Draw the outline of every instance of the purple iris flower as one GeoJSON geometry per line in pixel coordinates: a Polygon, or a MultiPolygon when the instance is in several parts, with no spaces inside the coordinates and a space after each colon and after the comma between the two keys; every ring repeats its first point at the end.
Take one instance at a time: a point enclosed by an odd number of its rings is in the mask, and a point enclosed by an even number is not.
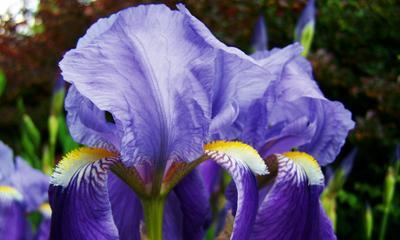
{"type": "MultiPolygon", "coordinates": [[[[332,162],[339,152],[349,131],[354,127],[354,123],[351,119],[351,113],[343,107],[341,103],[329,100],[324,97],[313,78],[311,65],[305,58],[301,57],[302,47],[297,43],[282,49],[274,49],[269,52],[257,52],[252,56],[278,77],[269,86],[263,97],[254,101],[247,112],[239,115],[235,124],[242,132],[240,139],[252,145],[266,161],[271,173],[268,179],[259,181],[264,184],[259,193],[260,200],[256,219],[252,232],[251,239],[264,239],[266,235],[271,239],[336,239],[332,226],[321,206],[319,198],[324,186],[324,178],[320,167],[332,162]]],[[[236,196],[234,191],[228,191],[227,196],[235,207],[236,196]]]]}
{"type": "Polygon", "coordinates": [[[254,59],[235,48],[228,47],[216,39],[205,26],[188,12],[183,5],[178,5],[178,10],[171,10],[163,5],[145,5],[126,9],[96,22],[79,41],[76,48],[66,53],[60,64],[63,78],[71,84],[66,98],[67,122],[71,134],[77,142],[89,146],[70,152],[58,165],[52,177],[50,191],[50,203],[53,211],[51,237],[55,239],[139,239],[142,233],[151,239],[202,239],[209,222],[210,210],[206,187],[197,170],[191,170],[204,160],[211,159],[230,173],[237,187],[236,216],[232,235],[232,239],[247,239],[256,216],[258,197],[255,174],[267,174],[266,164],[254,149],[240,142],[223,142],[216,139],[233,139],[239,134],[232,125],[241,111],[248,109],[253,99],[262,97],[268,86],[275,76],[254,59]]]}
{"type": "Polygon", "coordinates": [[[319,203],[324,178],[319,166],[333,161],[343,144],[349,130],[354,126],[350,114],[339,102],[327,101],[312,78],[311,65],[299,55],[303,49],[297,44],[267,52],[259,52],[250,57],[236,48],[228,47],[216,39],[202,23],[194,17],[181,5],[174,11],[162,5],[148,5],[124,10],[94,24],[79,41],[77,47],[66,54],[60,65],[64,79],[71,84],[66,100],[67,120],[70,131],[75,140],[87,146],[68,154],[58,165],[53,175],[49,194],[53,211],[51,237],[57,239],[139,239],[143,233],[151,239],[202,239],[210,220],[209,196],[215,181],[212,170],[216,165],[203,163],[200,173],[194,167],[207,160],[212,160],[231,174],[235,187],[229,199],[235,216],[231,239],[252,239],[335,238],[331,225],[319,203]],[[259,191],[254,174],[263,175],[267,173],[266,161],[275,180],[259,191]],[[241,139],[254,147],[238,142],[216,141],[220,139],[241,139]],[[303,152],[287,152],[296,147],[303,152]]]}
{"type": "Polygon", "coordinates": [[[12,150],[2,142],[0,140],[0,230],[0,239],[44,239],[48,239],[50,230],[49,224],[51,212],[50,206],[47,202],[47,194],[49,183],[49,177],[39,171],[32,168],[24,160],[19,157],[14,158],[12,150]],[[39,227],[40,229],[37,233],[33,234],[26,215],[37,210],[42,216],[42,221],[39,227]]]}

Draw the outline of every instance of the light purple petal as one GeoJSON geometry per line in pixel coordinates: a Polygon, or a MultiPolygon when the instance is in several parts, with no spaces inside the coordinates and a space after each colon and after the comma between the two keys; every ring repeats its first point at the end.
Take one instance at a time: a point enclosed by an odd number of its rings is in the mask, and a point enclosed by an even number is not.
{"type": "Polygon", "coordinates": [[[210,210],[209,195],[199,174],[196,169],[179,182],[179,183],[174,189],[174,193],[175,193],[180,202],[180,210],[182,211],[183,223],[183,239],[203,239],[205,230],[210,221],[211,214],[210,210]]]}
{"type": "Polygon", "coordinates": [[[117,129],[115,124],[107,122],[105,112],[99,109],[87,98],[83,96],[77,91],[76,87],[72,85],[69,89],[65,102],[65,108],[67,112],[67,122],[71,136],[78,142],[89,146],[98,147],[107,144],[116,148],[119,149],[120,144],[119,142],[117,129]]]}
{"type": "Polygon", "coordinates": [[[250,142],[262,152],[263,156],[273,153],[281,153],[295,147],[312,155],[323,165],[333,162],[341,148],[350,129],[354,128],[354,123],[351,119],[351,113],[338,102],[330,101],[324,97],[313,78],[311,65],[303,58],[299,56],[302,50],[299,44],[294,44],[282,49],[275,49],[270,52],[259,52],[252,56],[257,59],[277,77],[276,81],[272,82],[265,93],[264,98],[255,101],[247,115],[242,122],[244,133],[242,139],[250,142]]]}
{"type": "Polygon", "coordinates": [[[120,239],[133,240],[140,240],[140,222],[143,221],[143,212],[141,204],[139,199],[128,185],[119,178],[110,172],[108,176],[108,192],[112,209],[112,213],[115,224],[118,229],[120,239]]]}
{"type": "Polygon", "coordinates": [[[284,102],[272,104],[269,107],[269,101],[263,98],[256,101],[251,107],[249,111],[250,113],[245,124],[243,136],[247,142],[258,149],[260,155],[264,158],[274,153],[282,153],[310,142],[316,130],[316,125],[309,122],[308,118],[299,114],[296,116],[289,116],[293,112],[297,112],[299,113],[297,104],[290,102],[284,102]]]}
{"type": "Polygon", "coordinates": [[[252,239],[302,239],[336,239],[331,224],[322,209],[319,201],[319,197],[322,191],[324,182],[322,173],[315,161],[308,158],[303,158],[304,154],[301,154],[299,158],[293,159],[283,155],[273,155],[267,159],[267,162],[278,161],[278,173],[270,189],[265,196],[259,207],[251,238],[252,239]]]}
{"type": "Polygon", "coordinates": [[[261,13],[254,27],[252,42],[252,46],[254,51],[263,51],[267,50],[268,44],[268,40],[267,27],[265,21],[264,15],[262,14],[261,13]]]}
{"type": "Polygon", "coordinates": [[[344,144],[349,131],[354,128],[355,124],[351,119],[351,113],[339,102],[333,102],[325,100],[316,101],[312,99],[310,99],[308,104],[310,111],[309,115],[312,122],[316,122],[317,126],[316,134],[314,136],[311,142],[300,148],[300,150],[307,152],[314,156],[319,162],[323,166],[332,162],[333,162],[344,144]]]}
{"type": "Polygon", "coordinates": [[[11,149],[1,141],[0,142],[0,167],[1,165],[0,172],[0,184],[8,182],[8,180],[10,176],[14,171],[13,153],[11,149]]]}
{"type": "Polygon", "coordinates": [[[26,211],[30,212],[38,209],[40,205],[48,200],[48,192],[50,177],[44,174],[40,171],[32,168],[29,164],[20,157],[16,157],[16,161],[15,166],[16,170],[10,179],[14,187],[23,195],[24,201],[26,205],[26,211]]]}
{"type": "Polygon", "coordinates": [[[96,37],[66,54],[60,65],[65,80],[72,83],[82,95],[89,99],[100,110],[110,112],[122,131],[121,148],[122,160],[128,165],[145,161],[151,161],[156,168],[163,168],[168,160],[192,161],[201,155],[203,140],[206,136],[209,122],[209,98],[210,84],[214,70],[213,60],[214,58],[213,49],[207,46],[202,38],[190,27],[187,17],[177,11],[173,11],[162,5],[144,5],[120,11],[116,17],[108,22],[114,22],[109,28],[96,37]]]}
{"type": "Polygon", "coordinates": [[[71,153],[59,163],[53,174],[49,191],[50,204],[52,209],[51,239],[119,239],[118,230],[113,219],[107,186],[109,168],[118,161],[115,157],[113,153],[98,149],[81,148],[71,153]]]}
{"type": "Polygon", "coordinates": [[[214,37],[204,24],[196,18],[182,5],[178,4],[178,9],[190,18],[192,28],[200,35],[204,38],[208,45],[217,50],[216,66],[217,70],[215,76],[215,80],[212,87],[213,91],[212,102],[212,113],[211,132],[214,133],[222,132],[222,138],[233,138],[233,136],[226,136],[225,133],[230,131],[231,125],[235,120],[238,115],[238,111],[246,111],[253,100],[262,96],[270,82],[272,81],[274,76],[265,68],[262,68],[260,64],[237,48],[227,46],[214,37]]]}

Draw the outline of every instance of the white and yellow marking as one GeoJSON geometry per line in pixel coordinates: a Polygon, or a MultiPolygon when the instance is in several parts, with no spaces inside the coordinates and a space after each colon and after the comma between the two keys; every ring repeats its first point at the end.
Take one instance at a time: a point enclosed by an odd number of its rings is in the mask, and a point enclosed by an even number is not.
{"type": "Polygon", "coordinates": [[[6,202],[17,201],[21,201],[23,200],[23,196],[22,195],[18,190],[13,187],[5,185],[0,185],[0,202],[6,202]]]}
{"type": "Polygon", "coordinates": [[[241,142],[235,141],[230,142],[224,141],[215,141],[205,145],[204,148],[206,154],[213,153],[218,153],[222,155],[226,155],[242,164],[250,169],[254,173],[259,175],[263,175],[268,174],[268,170],[266,165],[264,161],[255,149],[248,145],[241,142]]]}
{"type": "Polygon", "coordinates": [[[44,203],[40,205],[39,208],[39,212],[44,216],[47,218],[50,218],[52,213],[51,207],[50,207],[49,203],[44,203]]]}
{"type": "Polygon", "coordinates": [[[324,183],[324,176],[320,167],[317,161],[310,155],[306,153],[302,152],[292,151],[294,152],[287,152],[282,155],[290,159],[295,163],[303,168],[307,176],[309,183],[309,185],[323,185],[324,183]]]}
{"type": "Polygon", "coordinates": [[[93,148],[83,147],[72,151],[64,156],[62,160],[59,162],[54,171],[51,178],[51,184],[57,186],[61,186],[66,187],[69,183],[71,179],[77,171],[86,165],[92,163],[101,159],[115,157],[119,154],[100,148],[93,148]]]}

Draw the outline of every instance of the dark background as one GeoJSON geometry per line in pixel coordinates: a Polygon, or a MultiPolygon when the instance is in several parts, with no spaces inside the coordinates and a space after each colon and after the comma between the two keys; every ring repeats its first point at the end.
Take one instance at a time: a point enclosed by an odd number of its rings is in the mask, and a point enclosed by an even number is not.
{"type": "MultiPolygon", "coordinates": [[[[312,47],[308,57],[314,67],[315,78],[328,98],[341,101],[353,114],[353,118],[356,122],[356,129],[351,132],[344,148],[335,165],[354,147],[359,149],[353,169],[344,187],[338,196],[338,213],[337,232],[339,239],[363,239],[363,226],[362,221],[366,204],[371,205],[374,216],[374,236],[378,235],[382,213],[382,197],[384,180],[387,168],[393,162],[395,145],[400,143],[399,125],[400,117],[400,2],[393,0],[364,1],[360,0],[329,0],[317,2],[316,28],[312,47]]],[[[33,28],[33,34],[21,34],[16,30],[25,23],[2,17],[0,37],[0,67],[7,79],[7,87],[5,92],[0,98],[0,138],[18,151],[20,117],[16,106],[19,99],[24,100],[26,110],[43,134],[47,134],[47,118],[50,106],[49,98],[59,70],[57,65],[65,51],[74,47],[78,39],[94,21],[126,7],[152,1],[98,0],[89,4],[74,0],[42,0],[36,13],[25,10],[24,14],[34,16],[37,24],[33,28]]],[[[232,1],[193,0],[184,2],[189,10],[207,25],[218,38],[229,45],[234,45],[249,53],[252,28],[260,13],[264,14],[268,25],[269,47],[282,47],[293,42],[293,33],[296,22],[306,2],[302,0],[232,1]]],[[[397,239],[400,235],[400,193],[395,195],[394,204],[390,214],[387,239],[397,239]]],[[[173,8],[178,1],[162,1],[173,8]]]]}

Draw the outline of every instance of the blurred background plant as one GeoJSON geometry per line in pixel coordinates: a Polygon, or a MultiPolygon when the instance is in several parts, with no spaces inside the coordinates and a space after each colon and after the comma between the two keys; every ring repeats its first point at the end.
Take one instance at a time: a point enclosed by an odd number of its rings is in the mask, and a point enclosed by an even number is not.
{"type": "MultiPolygon", "coordinates": [[[[189,0],[183,2],[199,18],[224,42],[250,52],[253,27],[261,13],[268,24],[268,48],[282,47],[293,42],[294,38],[310,43],[305,54],[312,63],[316,80],[328,98],[340,101],[353,112],[353,117],[357,124],[337,161],[327,171],[327,188],[322,198],[330,216],[335,220],[335,226],[339,239],[399,239],[400,229],[395,227],[400,225],[400,194],[396,194],[398,187],[399,154],[392,156],[400,139],[400,32],[398,28],[400,24],[400,2],[395,0],[366,1],[362,0],[338,0],[316,1],[315,22],[299,35],[295,36],[296,25],[306,4],[307,0],[264,0],[233,1],[189,0]],[[352,172],[344,163],[351,157],[352,172]],[[358,148],[356,155],[351,151],[358,148]],[[364,216],[363,225],[360,217],[364,216]]],[[[66,86],[62,83],[57,65],[65,51],[74,47],[78,39],[95,20],[128,6],[155,1],[111,0],[30,0],[19,0],[21,7],[1,13],[0,26],[0,138],[10,145],[34,167],[50,173],[55,162],[65,153],[77,146],[70,137],[66,128],[63,102],[66,86]]],[[[173,8],[177,1],[163,1],[173,8]]]]}

